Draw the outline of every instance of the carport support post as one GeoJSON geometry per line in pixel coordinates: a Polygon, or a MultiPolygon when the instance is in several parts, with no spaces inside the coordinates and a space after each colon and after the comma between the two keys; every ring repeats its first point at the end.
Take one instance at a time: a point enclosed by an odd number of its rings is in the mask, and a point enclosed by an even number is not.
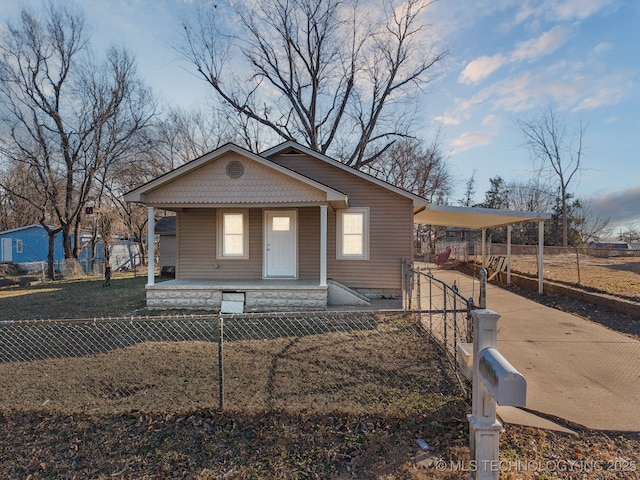
{"type": "Polygon", "coordinates": [[[501,423],[496,420],[496,402],[487,390],[480,378],[479,369],[479,363],[480,351],[487,347],[497,348],[497,322],[500,317],[498,313],[486,309],[472,310],[474,339],[473,346],[472,413],[469,417],[470,429],[470,450],[472,465],[470,478],[477,480],[499,480],[499,433],[502,427],[501,423]]]}
{"type": "Polygon", "coordinates": [[[507,227],[507,285],[510,286],[511,284],[511,252],[512,230],[512,226],[510,223],[507,227]]]}
{"type": "Polygon", "coordinates": [[[155,265],[155,216],[154,207],[148,207],[148,233],[147,238],[148,262],[148,278],[147,285],[154,285],[155,265]]]}
{"type": "Polygon", "coordinates": [[[539,294],[543,294],[543,288],[544,276],[543,265],[544,243],[544,220],[538,221],[538,231],[539,253],[538,258],[539,264],[538,266],[539,294]]]}
{"type": "Polygon", "coordinates": [[[482,267],[486,268],[487,267],[486,260],[486,228],[481,229],[481,263],[482,267]]]}

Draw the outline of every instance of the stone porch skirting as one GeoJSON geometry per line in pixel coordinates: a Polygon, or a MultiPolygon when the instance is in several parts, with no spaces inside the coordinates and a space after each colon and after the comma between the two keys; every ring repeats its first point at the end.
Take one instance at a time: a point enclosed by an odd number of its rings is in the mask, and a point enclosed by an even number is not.
{"type": "Polygon", "coordinates": [[[220,311],[222,305],[223,295],[232,293],[243,294],[239,297],[234,295],[234,299],[244,297],[243,312],[264,312],[326,310],[327,304],[327,287],[320,287],[316,281],[278,280],[232,281],[209,281],[187,280],[180,279],[167,281],[146,286],[147,307],[151,310],[180,309],[220,311]]]}

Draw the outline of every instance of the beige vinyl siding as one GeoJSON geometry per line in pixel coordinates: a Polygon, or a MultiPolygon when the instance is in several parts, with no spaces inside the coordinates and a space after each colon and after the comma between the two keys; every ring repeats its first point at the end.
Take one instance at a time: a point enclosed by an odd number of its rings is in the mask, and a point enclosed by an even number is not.
{"type": "Polygon", "coordinates": [[[176,278],[193,279],[234,279],[241,280],[262,278],[262,209],[249,209],[249,259],[216,259],[216,228],[217,220],[216,209],[197,209],[193,208],[178,213],[177,227],[178,243],[178,255],[176,273],[176,278]]]}
{"type": "MultiPolygon", "coordinates": [[[[186,211],[178,213],[177,230],[180,237],[176,277],[188,279],[261,279],[263,272],[263,209],[249,209],[249,259],[216,259],[216,209],[190,209],[186,211]],[[213,268],[216,263],[218,268],[213,268]]],[[[298,278],[306,280],[319,279],[319,244],[320,216],[318,207],[298,208],[298,278]]],[[[335,247],[329,243],[329,253],[335,255],[335,247]]],[[[336,228],[329,225],[329,230],[336,228]]]]}
{"type": "Polygon", "coordinates": [[[401,257],[412,261],[413,249],[413,205],[411,200],[319,160],[305,155],[279,155],[271,158],[272,161],[327,185],[348,195],[350,207],[370,207],[369,252],[369,260],[336,260],[336,211],[330,208],[328,216],[328,277],[353,288],[370,289],[401,289],[401,257]]]}
{"type": "Polygon", "coordinates": [[[299,226],[298,237],[298,250],[299,254],[298,263],[299,278],[305,280],[310,280],[319,279],[319,268],[320,258],[319,254],[320,219],[320,209],[317,207],[298,208],[298,222],[299,226]]]}
{"type": "Polygon", "coordinates": [[[152,204],[159,203],[177,205],[219,204],[236,205],[265,203],[282,204],[302,204],[323,202],[327,196],[324,192],[268,167],[235,153],[229,153],[155,190],[148,192],[145,196],[145,202],[152,204]],[[243,165],[244,173],[240,178],[230,178],[225,171],[229,162],[237,162],[243,165]]]}

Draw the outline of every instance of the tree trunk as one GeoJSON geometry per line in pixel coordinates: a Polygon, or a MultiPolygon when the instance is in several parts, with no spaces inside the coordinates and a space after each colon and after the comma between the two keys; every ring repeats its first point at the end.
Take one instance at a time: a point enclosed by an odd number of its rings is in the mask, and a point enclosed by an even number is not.
{"type": "Polygon", "coordinates": [[[58,232],[54,230],[47,230],[48,238],[47,268],[47,277],[51,280],[55,280],[54,256],[55,248],[55,237],[58,232]]]}

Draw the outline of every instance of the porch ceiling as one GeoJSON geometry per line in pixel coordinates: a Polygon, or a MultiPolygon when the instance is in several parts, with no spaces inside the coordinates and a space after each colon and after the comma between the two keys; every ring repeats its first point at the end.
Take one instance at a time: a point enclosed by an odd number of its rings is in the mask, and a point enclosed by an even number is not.
{"type": "Polygon", "coordinates": [[[546,220],[550,218],[550,214],[537,212],[524,212],[500,210],[471,207],[460,207],[430,204],[414,212],[414,224],[420,224],[478,229],[490,228],[528,222],[536,222],[546,220]]]}

